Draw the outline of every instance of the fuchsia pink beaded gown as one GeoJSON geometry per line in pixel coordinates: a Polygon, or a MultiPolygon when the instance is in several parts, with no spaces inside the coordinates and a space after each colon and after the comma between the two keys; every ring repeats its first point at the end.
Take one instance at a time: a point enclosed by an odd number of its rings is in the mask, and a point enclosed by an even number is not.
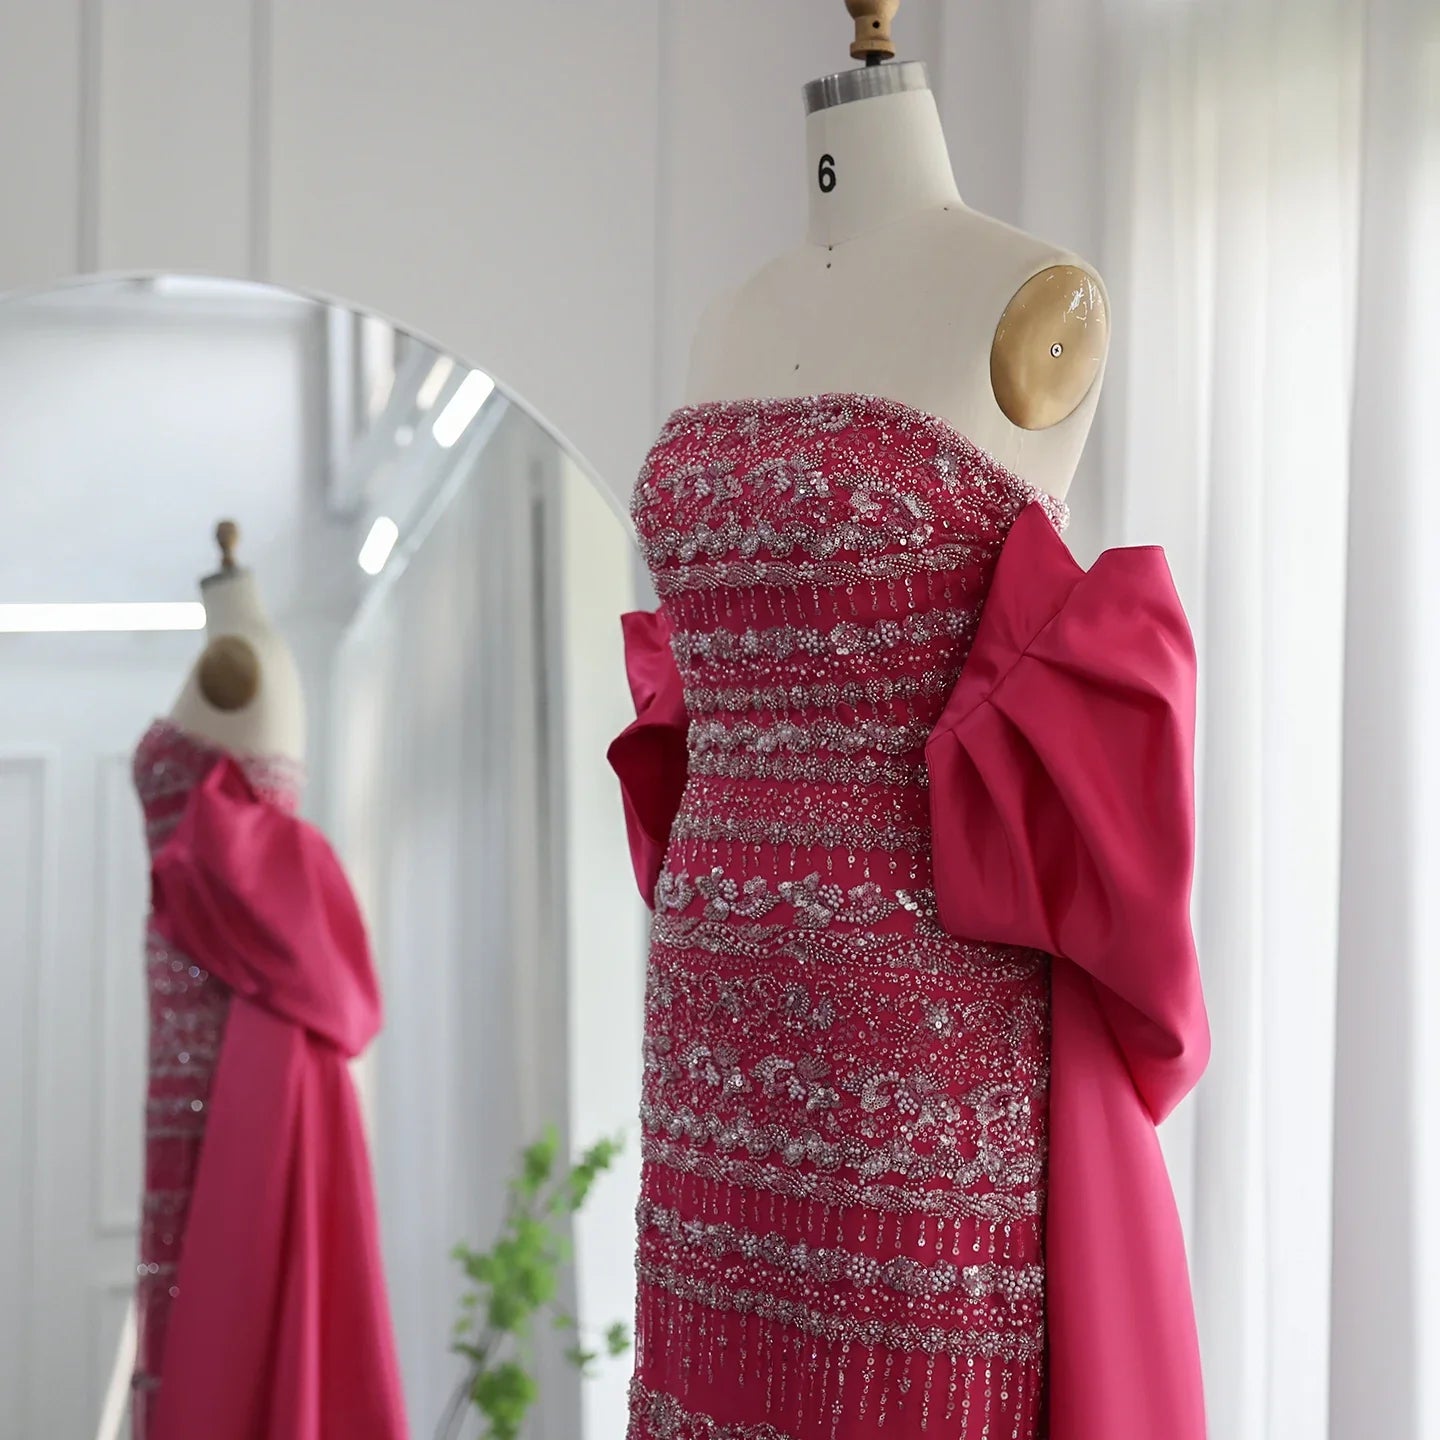
{"type": "Polygon", "coordinates": [[[159,721],[137,747],[135,774],[152,854],[148,961],[151,1021],[133,1433],[141,1440],[404,1440],[406,1424],[383,1273],[367,1148],[349,1065],[380,1029],[381,1004],[364,923],[339,861],[320,832],[295,815],[301,773],[289,762],[232,756],[159,721]]]}
{"type": "MultiPolygon", "coordinates": [[[[159,1379],[172,1300],[178,1296],[178,1264],[208,1116],[208,1102],[225,1027],[231,991],[160,935],[152,921],[145,934],[150,1026],[143,1193],[137,1288],[137,1361],[133,1379],[135,1435],[145,1440],[159,1379]]],[[[153,857],[171,838],[196,787],[213,768],[221,752],[199,742],[163,720],[150,727],[137,748],[132,770],[144,817],[147,843],[153,857]]],[[[291,814],[297,810],[304,779],[303,768],[287,760],[248,758],[241,761],[251,782],[267,801],[291,814]]]]}
{"type": "Polygon", "coordinates": [[[1208,1041],[1188,925],[1193,658],[1183,617],[1158,550],[1116,551],[1083,573],[1057,538],[1066,512],[933,418],[876,397],[833,396],[693,406],[672,416],[641,472],[631,507],[662,609],[624,618],[636,722],[613,744],[639,886],[654,909],[646,998],[636,1361],[629,1440],[861,1440],[886,1435],[982,1440],[1202,1440],[1204,1422],[1183,1248],[1153,1128],[1203,1068],[1208,1041]]]}

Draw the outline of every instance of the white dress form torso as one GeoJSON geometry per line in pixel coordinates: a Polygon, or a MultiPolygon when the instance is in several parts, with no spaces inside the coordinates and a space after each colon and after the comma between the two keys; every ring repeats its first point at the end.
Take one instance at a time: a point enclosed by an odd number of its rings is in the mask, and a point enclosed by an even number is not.
{"type": "MultiPolygon", "coordinates": [[[[1075,473],[1097,404],[1109,331],[1104,293],[1098,277],[1075,256],[964,206],[956,185],[937,109],[920,65],[883,66],[890,91],[840,103],[822,103],[807,116],[809,221],[807,243],[777,258],[708,309],[693,345],[688,390],[690,402],[837,392],[881,395],[942,419],[1015,473],[1062,498],[1075,473]],[[992,378],[992,352],[1002,320],[1020,314],[1018,293],[1034,278],[1052,270],[1059,278],[1038,319],[1041,363],[1055,350],[1058,371],[1090,356],[1083,380],[1072,370],[1065,385],[1075,394],[1057,407],[1063,416],[1041,428],[1023,428],[1002,410],[992,378]]],[[[840,80],[865,85],[871,72],[858,70],[807,87],[807,103],[840,80]]]]}
{"type": "Polygon", "coordinates": [[[170,713],[171,722],[187,733],[236,754],[304,761],[306,742],[305,706],[298,668],[289,647],[272,626],[263,608],[252,573],[232,568],[200,582],[209,647],[225,637],[237,637],[246,642],[258,662],[259,684],[249,702],[236,709],[223,709],[208,699],[201,681],[202,656],[191,671],[170,713]]]}

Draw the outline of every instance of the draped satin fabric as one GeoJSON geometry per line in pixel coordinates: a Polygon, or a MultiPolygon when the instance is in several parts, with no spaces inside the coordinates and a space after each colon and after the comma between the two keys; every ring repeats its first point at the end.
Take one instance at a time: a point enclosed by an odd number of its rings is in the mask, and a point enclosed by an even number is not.
{"type": "MultiPolygon", "coordinates": [[[[956,937],[1043,950],[1053,957],[1048,1201],[1045,1226],[1049,1440],[1205,1440],[1205,1422],[1197,1342],[1183,1238],[1155,1127],[1195,1083],[1209,1056],[1209,1036],[1189,918],[1194,822],[1192,767],[1195,677],[1193,644],[1163,554],[1155,547],[1107,551],[1087,573],[1073,560],[1041,506],[1034,504],[1021,513],[1004,544],[965,669],[926,745],[936,897],[943,925],[956,937]]],[[[685,708],[663,613],[625,616],[626,653],[638,718],[609,751],[622,786],[637,882],[649,903],[684,783],[685,708]]]]}
{"type": "Polygon", "coordinates": [[[1027,510],[1006,541],[967,666],[927,745],[937,899],[943,924],[955,933],[1041,949],[1052,955],[1051,1119],[1046,1247],[1051,1440],[1204,1440],[1205,1426],[1197,1341],[1182,1233],[1154,1127],[1194,1085],[1209,1056],[1209,1036],[1189,915],[1194,829],[1193,764],[1195,669],[1191,637],[1162,552],[1154,547],[1109,551],[1084,572],[1040,513],[1027,510]]]}
{"type": "Polygon", "coordinates": [[[369,1159],[348,1060],[360,1053],[380,1028],[380,998],[361,915],[336,856],[318,830],[260,799],[237,765],[226,756],[196,789],[173,836],[153,860],[153,922],[166,939],[233,990],[179,1271],[151,1440],[397,1440],[407,1432],[381,1261],[369,1159]]]}
{"type": "Polygon", "coordinates": [[[647,905],[653,905],[655,886],[662,867],[671,826],[680,804],[686,780],[688,723],[680,678],[670,650],[671,626],[663,611],[626,613],[622,618],[627,673],[637,718],[611,744],[606,756],[620,779],[628,837],[637,883],[647,905]]]}

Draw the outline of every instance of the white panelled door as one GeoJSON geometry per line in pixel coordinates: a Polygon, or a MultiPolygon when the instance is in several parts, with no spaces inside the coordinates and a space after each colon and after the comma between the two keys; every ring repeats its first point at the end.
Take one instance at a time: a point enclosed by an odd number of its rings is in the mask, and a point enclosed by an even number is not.
{"type": "Polygon", "coordinates": [[[142,1157],[146,1022],[143,947],[148,871],[140,814],[130,779],[130,751],[142,730],[175,692],[192,637],[6,637],[5,692],[0,707],[0,1285],[7,1300],[0,1308],[0,1440],[93,1436],[133,1282],[142,1157]]]}

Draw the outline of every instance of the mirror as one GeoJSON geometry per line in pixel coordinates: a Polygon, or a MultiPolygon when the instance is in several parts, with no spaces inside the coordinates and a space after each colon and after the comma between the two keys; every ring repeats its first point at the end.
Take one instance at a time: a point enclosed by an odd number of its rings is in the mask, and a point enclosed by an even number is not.
{"type": "MultiPolygon", "coordinates": [[[[179,276],[81,284],[0,304],[0,1297],[0,1338],[28,1392],[31,1433],[68,1437],[129,1435],[132,1353],[136,1436],[153,1410],[165,1328],[181,1314],[178,1264],[212,1153],[246,1163],[245,1143],[213,1139],[225,1109],[215,1080],[274,974],[227,986],[175,943],[194,907],[229,904],[227,885],[257,889],[254,943],[301,951],[308,990],[293,1003],[325,1010],[287,1064],[326,1048],[348,1053],[370,1157],[388,1299],[411,1433],[435,1434],[467,1366],[450,1348],[465,1282],[451,1247],[488,1245],[504,1213],[515,1156],[553,1124],[567,1153],[630,1122],[636,1085],[615,1046],[637,1055],[643,933],[604,745],[631,718],[617,617],[630,604],[634,573],[628,529],[585,468],[498,379],[376,318],[266,287],[179,276]],[[306,827],[236,859],[235,841],[197,830],[195,795],[223,772],[209,817],[298,812],[306,827]],[[248,876],[164,873],[153,898],[170,928],[159,934],[151,908],[151,861],[180,835],[194,857],[217,844],[248,876]],[[363,914],[384,1009],[368,1016],[363,967],[341,913],[351,892],[363,914]],[[297,895],[330,897],[320,935],[291,936],[297,895]],[[333,946],[346,979],[308,971],[333,946]]],[[[627,1315],[630,1261],[586,1240],[628,1227],[633,1183],[601,1184],[579,1222],[581,1289],[599,1322],[627,1315]]],[[[539,1345],[538,1435],[578,1434],[580,1387],[559,1335],[539,1345]]],[[[616,1360],[596,1382],[621,1416],[628,1363],[616,1360]]],[[[272,1096],[264,1113],[319,1124],[344,1111],[287,1109],[272,1096]]],[[[293,1153],[332,1156],[323,1128],[293,1153]]],[[[323,1245],[339,1224],[329,1209],[312,1217],[323,1245]]],[[[366,1300],[357,1280],[338,1291],[351,1311],[366,1300]]]]}

